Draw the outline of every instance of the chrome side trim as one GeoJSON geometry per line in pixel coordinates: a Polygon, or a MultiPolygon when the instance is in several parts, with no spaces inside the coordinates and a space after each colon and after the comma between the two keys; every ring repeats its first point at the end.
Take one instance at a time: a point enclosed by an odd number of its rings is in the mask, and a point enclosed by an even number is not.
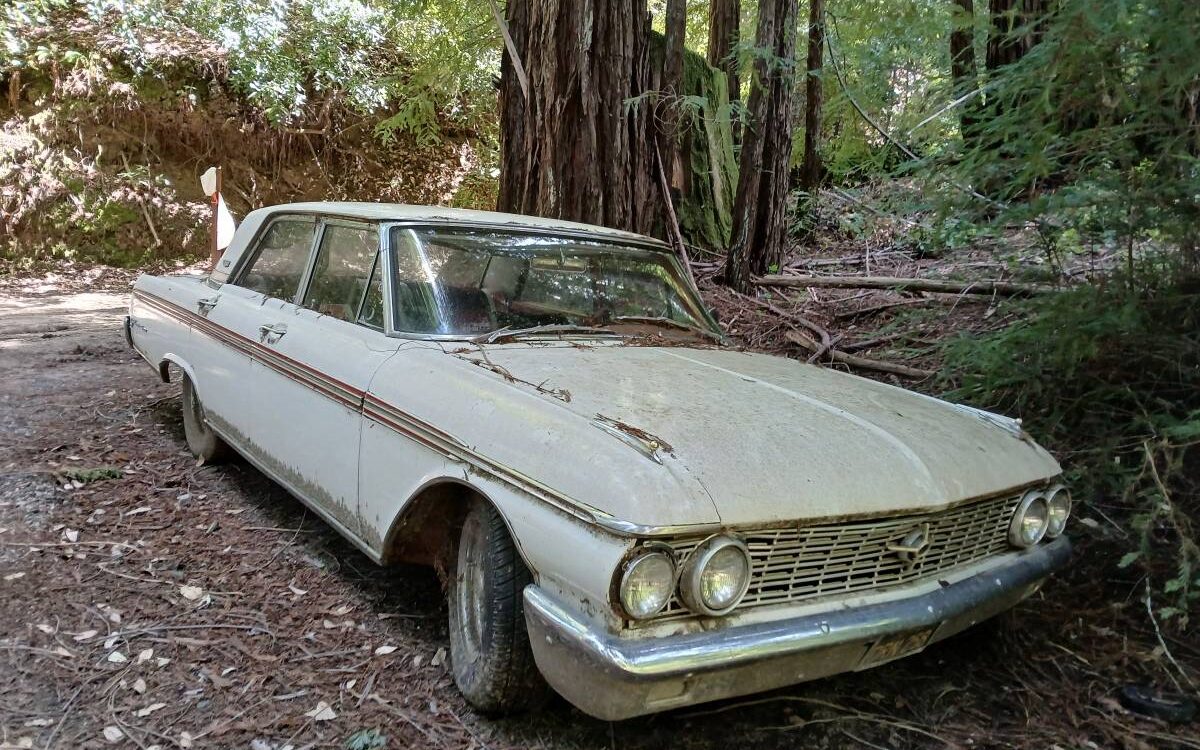
{"type": "Polygon", "coordinates": [[[500,462],[494,460],[470,448],[457,438],[367,393],[359,391],[304,364],[286,357],[270,349],[161,298],[142,291],[135,291],[134,296],[163,313],[190,325],[196,330],[236,349],[319,394],[358,411],[366,417],[453,460],[464,462],[483,473],[580,520],[606,529],[620,535],[632,535],[624,530],[626,524],[585,503],[573,499],[500,462]]]}
{"type": "Polygon", "coordinates": [[[995,565],[965,579],[904,598],[773,621],[660,637],[623,636],[596,628],[534,584],[524,589],[525,615],[536,662],[551,685],[578,708],[599,718],[612,720],[779,687],[869,666],[863,659],[872,645],[882,638],[929,630],[932,644],[1009,608],[1034,591],[1047,576],[1068,562],[1071,546],[1064,536],[1055,542],[997,558],[995,565]]]}

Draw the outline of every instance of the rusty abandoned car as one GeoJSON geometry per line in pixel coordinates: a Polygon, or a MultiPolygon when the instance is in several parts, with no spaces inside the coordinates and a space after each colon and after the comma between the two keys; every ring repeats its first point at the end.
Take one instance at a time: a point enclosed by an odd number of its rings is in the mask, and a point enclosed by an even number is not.
{"type": "Polygon", "coordinates": [[[233,449],[288,490],[381,565],[403,560],[436,563],[448,570],[451,671],[464,696],[481,711],[499,713],[528,707],[545,683],[593,717],[620,719],[871,667],[915,652],[1009,608],[1032,593],[1070,557],[1064,530],[1071,507],[1058,464],[1015,421],[814,365],[732,349],[670,248],[650,238],[597,227],[520,216],[385,204],[311,203],[262,208],[248,215],[209,276],[142,276],[135,285],[126,326],[128,340],[165,380],[179,373],[187,444],[204,461],[233,449]]]}

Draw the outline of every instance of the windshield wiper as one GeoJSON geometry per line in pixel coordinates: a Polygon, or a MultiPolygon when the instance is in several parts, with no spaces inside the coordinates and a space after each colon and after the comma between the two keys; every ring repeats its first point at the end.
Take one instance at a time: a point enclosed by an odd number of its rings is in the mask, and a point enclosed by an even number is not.
{"type": "Polygon", "coordinates": [[[618,333],[598,327],[568,324],[546,324],[523,328],[514,328],[507,326],[485,334],[479,335],[469,340],[473,343],[494,343],[499,340],[514,338],[545,333],[578,333],[601,334],[607,336],[621,336],[618,333]]]}
{"type": "Polygon", "coordinates": [[[665,317],[645,316],[616,316],[611,318],[609,322],[637,323],[669,327],[698,334],[719,342],[723,341],[723,337],[706,329],[665,317]]]}

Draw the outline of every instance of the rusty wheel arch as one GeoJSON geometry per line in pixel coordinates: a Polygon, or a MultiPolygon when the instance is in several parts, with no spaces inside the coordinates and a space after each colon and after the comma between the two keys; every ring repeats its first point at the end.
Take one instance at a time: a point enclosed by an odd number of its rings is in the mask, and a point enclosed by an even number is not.
{"type": "Polygon", "coordinates": [[[530,565],[520,540],[514,532],[504,509],[479,488],[458,478],[446,477],[429,481],[416,491],[404,504],[400,513],[390,526],[384,541],[380,563],[386,566],[402,563],[424,564],[434,567],[443,582],[453,568],[453,555],[459,530],[472,501],[478,500],[492,505],[499,513],[526,565],[537,580],[537,571],[530,565]]]}

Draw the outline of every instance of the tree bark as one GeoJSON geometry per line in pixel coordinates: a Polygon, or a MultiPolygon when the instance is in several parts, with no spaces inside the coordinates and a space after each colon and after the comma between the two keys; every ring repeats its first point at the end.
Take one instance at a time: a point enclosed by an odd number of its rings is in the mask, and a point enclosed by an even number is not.
{"type": "Polygon", "coordinates": [[[501,165],[499,210],[579,221],[644,233],[662,232],[662,207],[656,177],[655,144],[650,105],[627,106],[626,101],[649,90],[648,34],[649,22],[645,0],[594,0],[586,3],[567,0],[525,0],[507,3],[506,24],[529,80],[529,97],[523,95],[508,50],[503,55],[500,93],[501,125],[501,165]]]}
{"type": "Polygon", "coordinates": [[[724,280],[735,289],[744,293],[750,288],[752,275],[760,275],[781,262],[786,228],[786,205],[792,137],[792,99],[794,79],[797,2],[793,0],[760,0],[756,44],[762,53],[756,62],[747,109],[749,120],[743,135],[738,184],[734,205],[731,244],[724,270],[724,280]]]}
{"type": "Polygon", "coordinates": [[[1049,13],[1051,0],[989,0],[989,12],[991,27],[987,43],[986,66],[989,72],[1018,61],[1041,40],[1044,30],[1044,20],[1049,13]]]}
{"type": "Polygon", "coordinates": [[[740,41],[740,17],[741,13],[740,0],[711,0],[709,7],[709,32],[707,50],[707,60],[710,65],[725,72],[727,80],[729,101],[734,101],[740,99],[740,83],[739,68],[736,49],[740,41]]]}
{"type": "MultiPolygon", "coordinates": [[[[683,60],[685,47],[686,21],[686,0],[667,0],[665,18],[664,51],[660,88],[662,96],[658,107],[659,149],[662,161],[660,166],[665,172],[664,177],[678,197],[686,187],[682,155],[679,96],[683,94],[683,60]]],[[[667,194],[664,200],[679,200],[667,194]]]]}
{"type": "MultiPolygon", "coordinates": [[[[973,92],[978,87],[978,74],[974,43],[974,11],[973,0],[953,0],[955,7],[952,30],[949,42],[950,48],[953,97],[956,100],[973,92]]],[[[964,140],[969,140],[976,124],[979,102],[977,98],[959,105],[960,128],[964,140]]]]}
{"type": "Polygon", "coordinates": [[[804,153],[801,171],[801,187],[810,193],[818,188],[823,180],[824,172],[820,149],[823,97],[822,73],[825,42],[825,25],[824,0],[810,0],[810,11],[808,35],[804,153]]]}

